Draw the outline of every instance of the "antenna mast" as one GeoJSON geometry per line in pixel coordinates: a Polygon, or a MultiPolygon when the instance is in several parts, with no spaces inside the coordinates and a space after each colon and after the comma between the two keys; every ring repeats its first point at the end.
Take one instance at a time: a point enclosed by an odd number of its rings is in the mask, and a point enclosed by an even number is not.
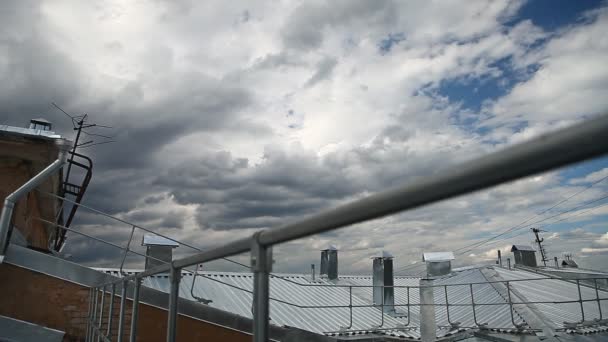
{"type": "MultiPolygon", "coordinates": [[[[86,129],[95,127],[110,128],[112,127],[91,123],[87,123],[88,115],[86,114],[75,116],[68,113],[61,108],[56,103],[51,104],[71,119],[74,131],[76,131],[76,137],[72,149],[68,152],[70,156],[67,161],[67,169],[62,184],[62,196],[70,195],[75,197],[74,203],[70,209],[67,218],[64,218],[64,210],[63,206],[57,215],[56,220],[58,224],[69,227],[81,202],[91,179],[92,175],[93,162],[90,158],[77,152],[77,149],[89,147],[100,144],[114,142],[111,137],[87,131],[86,129]],[[98,142],[91,140],[81,143],[80,141],[82,134],[104,138],[109,140],[98,142]],[[75,177],[72,172],[74,165],[80,172],[76,171],[75,177]]],[[[65,242],[67,230],[58,228],[54,240],[54,250],[60,251],[65,242]]]]}
{"type": "Polygon", "coordinates": [[[547,258],[545,249],[542,243],[543,243],[544,239],[539,237],[539,232],[540,234],[541,230],[537,228],[531,228],[535,236],[535,241],[538,245],[539,250],[541,254],[541,260],[546,268],[547,258]]]}

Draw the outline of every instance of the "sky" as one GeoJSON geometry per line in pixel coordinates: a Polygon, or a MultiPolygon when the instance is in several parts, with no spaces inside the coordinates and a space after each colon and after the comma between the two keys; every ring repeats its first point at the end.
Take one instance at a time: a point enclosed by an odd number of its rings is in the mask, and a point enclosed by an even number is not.
{"type": "MultiPolygon", "coordinates": [[[[397,185],[404,184],[539,135],[598,116],[608,110],[608,3],[600,1],[204,1],[1,1],[0,8],[0,123],[23,127],[31,118],[43,116],[54,123],[55,130],[72,139],[71,121],[50,104],[54,102],[73,115],[88,114],[91,122],[114,127],[88,131],[113,136],[116,142],[80,150],[95,159],[94,176],[83,203],[114,216],[205,249],[266,229],[272,228],[397,185]]],[[[569,253],[584,267],[606,269],[608,260],[608,179],[608,156],[400,214],[275,246],[275,272],[309,272],[311,263],[319,263],[319,250],[333,244],[340,249],[340,274],[371,273],[370,257],[384,250],[394,254],[396,274],[415,274],[422,270],[420,260],[424,251],[456,251],[456,266],[494,262],[498,248],[508,257],[511,244],[532,244],[531,226],[542,229],[550,258],[569,253]]],[[[121,258],[115,249],[71,235],[62,253],[76,261],[102,266],[118,266],[121,258]]],[[[72,227],[125,246],[131,227],[82,209],[72,227]]],[[[221,260],[205,266],[209,269],[244,270],[221,260]]],[[[142,267],[142,258],[128,256],[127,267],[142,267]]],[[[142,251],[139,229],[131,242],[135,250],[142,251]]],[[[193,252],[182,246],[175,251],[178,256],[193,252]]],[[[234,258],[247,264],[247,255],[234,258]]]]}

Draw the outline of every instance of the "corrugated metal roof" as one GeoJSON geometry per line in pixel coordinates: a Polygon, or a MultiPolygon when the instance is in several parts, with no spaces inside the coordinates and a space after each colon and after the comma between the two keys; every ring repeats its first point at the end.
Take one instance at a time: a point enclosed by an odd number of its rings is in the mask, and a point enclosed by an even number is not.
{"type": "MultiPolygon", "coordinates": [[[[336,335],[340,328],[349,326],[349,308],[303,308],[298,306],[333,306],[349,304],[349,286],[352,286],[353,305],[371,305],[373,301],[372,287],[359,287],[372,285],[372,276],[342,276],[336,281],[329,281],[323,278],[312,281],[308,275],[292,274],[282,274],[283,279],[271,277],[270,286],[270,297],[279,300],[270,302],[270,317],[273,324],[291,326],[322,334],[336,335]],[[296,305],[284,304],[278,301],[285,301],[296,305]]],[[[563,280],[549,279],[545,276],[522,270],[484,266],[458,271],[434,280],[434,285],[447,285],[449,304],[471,304],[470,283],[482,283],[472,285],[476,304],[505,304],[501,305],[476,305],[475,311],[478,323],[487,323],[487,327],[505,332],[515,332],[516,328],[511,321],[510,309],[504,294],[500,294],[492,284],[482,284],[487,281],[482,269],[494,269],[499,277],[505,280],[528,279],[539,279],[510,283],[514,288],[525,296],[528,301],[556,302],[579,299],[576,284],[563,280]]],[[[420,304],[419,284],[420,278],[410,277],[394,277],[394,286],[413,286],[409,291],[405,288],[395,287],[395,306],[399,317],[382,314],[379,307],[353,308],[353,323],[350,330],[358,330],[357,334],[376,332],[393,336],[409,338],[421,338],[417,329],[420,325],[419,306],[410,306],[409,325],[413,330],[398,329],[407,324],[407,307],[402,304],[420,304]],[[384,320],[383,330],[375,329],[382,323],[382,316],[384,320]]],[[[213,300],[210,306],[251,318],[253,275],[249,273],[203,271],[196,278],[194,293],[196,297],[213,300]]],[[[558,328],[564,328],[563,322],[576,322],[581,320],[579,303],[563,304],[535,304],[542,314],[558,328]]],[[[450,323],[460,322],[460,328],[475,327],[472,306],[449,306],[450,323]]],[[[438,329],[437,337],[446,336],[458,331],[450,328],[445,305],[437,305],[435,309],[438,329]]],[[[143,285],[168,293],[170,284],[166,274],[145,278],[143,285]]],[[[190,300],[196,300],[190,292],[194,275],[185,273],[180,285],[180,296],[190,300]]],[[[596,302],[584,303],[586,321],[600,316],[596,302]]],[[[435,304],[445,304],[445,287],[439,286],[434,289],[435,304]]],[[[595,299],[595,290],[581,285],[581,294],[584,299],[595,299]]],[[[578,333],[601,332],[606,326],[600,325],[592,328],[588,327],[571,330],[578,333]]],[[[516,324],[525,323],[516,306],[513,316],[516,324]]],[[[601,303],[603,312],[608,312],[608,300],[601,303]]],[[[600,291],[600,298],[608,298],[608,293],[600,291]]],[[[101,269],[110,273],[118,273],[113,269],[101,269]]],[[[348,335],[352,332],[341,332],[348,335]]]]}
{"type": "MultiPolygon", "coordinates": [[[[502,278],[506,280],[539,279],[543,280],[529,280],[513,282],[511,284],[515,289],[519,291],[530,301],[556,302],[561,301],[574,301],[578,300],[578,292],[576,283],[569,281],[554,279],[541,279],[547,276],[541,275],[526,271],[514,269],[510,270],[496,267],[495,269],[502,278]]],[[[547,303],[542,304],[535,304],[542,314],[556,326],[560,328],[564,328],[564,322],[577,322],[582,320],[582,317],[579,303],[563,303],[559,304],[547,303]]],[[[597,302],[584,302],[585,320],[592,320],[600,317],[597,302]]],[[[596,290],[581,283],[581,295],[582,299],[596,299],[596,290]]],[[[601,309],[603,313],[608,313],[608,301],[601,301],[601,309]]],[[[608,292],[599,290],[597,293],[600,299],[608,299],[608,292]]]]}
{"type": "MultiPolygon", "coordinates": [[[[252,318],[252,295],[249,291],[253,291],[253,275],[249,273],[203,271],[195,279],[194,296],[212,300],[210,306],[246,317],[252,318]],[[246,290],[236,289],[232,285],[246,290]]],[[[270,284],[270,297],[301,306],[349,306],[349,288],[335,285],[347,284],[346,278],[354,279],[359,277],[344,277],[335,284],[324,279],[318,279],[313,283],[307,275],[280,274],[287,280],[271,277],[270,284]],[[297,284],[308,285],[314,286],[301,286],[297,284]]],[[[338,335],[327,333],[339,331],[341,327],[349,327],[350,313],[348,308],[302,308],[270,300],[270,317],[272,323],[281,326],[286,325],[326,335],[338,335]]],[[[365,307],[363,308],[353,308],[353,320],[351,330],[358,330],[357,334],[374,332],[381,323],[384,315],[384,328],[396,328],[400,324],[405,323],[405,319],[395,318],[385,314],[378,308],[365,307]]],[[[142,285],[169,293],[170,284],[167,274],[145,278],[142,285]]],[[[179,296],[183,298],[196,301],[191,292],[194,275],[185,272],[180,284],[179,296]]],[[[380,332],[394,336],[420,338],[419,331],[394,330],[380,332]]],[[[372,290],[353,288],[353,306],[371,304],[366,300],[357,295],[357,291],[372,290]]],[[[362,277],[364,284],[371,283],[371,277],[362,277]]],[[[113,269],[100,269],[107,272],[119,274],[113,269]]],[[[417,281],[408,285],[418,285],[417,281]]]]}

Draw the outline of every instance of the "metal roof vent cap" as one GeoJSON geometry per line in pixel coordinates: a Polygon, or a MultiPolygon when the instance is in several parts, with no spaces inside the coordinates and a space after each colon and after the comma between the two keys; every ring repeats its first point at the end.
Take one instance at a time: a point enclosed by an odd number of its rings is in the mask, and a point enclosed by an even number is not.
{"type": "Polygon", "coordinates": [[[383,312],[387,313],[390,315],[395,315],[394,294],[393,255],[386,251],[383,251],[372,257],[373,263],[373,302],[383,308],[383,312]]]}
{"type": "Polygon", "coordinates": [[[338,279],[338,248],[334,245],[330,245],[328,248],[321,250],[321,255],[320,276],[327,276],[327,279],[334,280],[338,279]]]}
{"type": "Polygon", "coordinates": [[[36,118],[38,119],[31,119],[28,128],[31,129],[46,131],[51,131],[52,129],[52,123],[49,121],[45,119],[41,118],[36,118]]]}
{"type": "Polygon", "coordinates": [[[451,261],[455,259],[453,252],[427,252],[423,254],[422,259],[426,264],[427,273],[427,277],[435,277],[445,275],[451,273],[451,261]]]}
{"type": "Polygon", "coordinates": [[[170,239],[153,234],[144,234],[142,241],[142,246],[146,246],[146,254],[145,269],[147,270],[161,265],[165,263],[170,263],[172,260],[172,252],[174,248],[179,247],[178,243],[170,239]]]}

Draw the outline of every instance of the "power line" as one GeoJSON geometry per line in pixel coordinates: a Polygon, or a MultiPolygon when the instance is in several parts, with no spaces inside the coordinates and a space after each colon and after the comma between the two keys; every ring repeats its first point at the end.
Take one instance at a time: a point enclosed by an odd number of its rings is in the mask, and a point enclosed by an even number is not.
{"type": "MultiPolygon", "coordinates": [[[[524,226],[521,225],[528,222],[535,217],[543,214],[551,210],[575,197],[588,190],[597,184],[608,178],[608,175],[588,185],[588,186],[583,189],[558,202],[550,207],[545,209],[501,233],[480,242],[479,241],[455,250],[454,252],[457,252],[467,248],[469,249],[456,255],[461,255],[470,252],[482,246],[495,239],[521,229],[527,228],[531,226],[576,210],[606,198],[608,198],[608,195],[591,201],[577,207],[561,212],[557,214],[532,223],[524,226]]],[[[397,272],[401,272],[422,266],[421,261],[417,261],[414,263],[400,268],[394,271],[397,272]]],[[[524,233],[498,240],[500,241],[513,238],[525,234],[524,233]]],[[[575,215],[571,217],[577,216],[589,211],[598,209],[599,206],[575,215]]],[[[570,218],[570,217],[550,223],[554,224],[570,218]]]]}
{"type": "Polygon", "coordinates": [[[535,217],[543,214],[566,202],[576,196],[588,190],[597,184],[603,181],[608,178],[608,175],[590,184],[585,188],[560,201],[554,205],[532,216],[518,224],[512,227],[501,233],[481,242],[477,242],[467,246],[455,250],[455,252],[468,248],[473,247],[463,253],[466,253],[485,244],[486,243],[506,234],[513,231],[529,227],[538,223],[559,215],[555,215],[540,221],[535,222],[529,225],[521,227],[520,226],[528,222],[535,217]]]}

